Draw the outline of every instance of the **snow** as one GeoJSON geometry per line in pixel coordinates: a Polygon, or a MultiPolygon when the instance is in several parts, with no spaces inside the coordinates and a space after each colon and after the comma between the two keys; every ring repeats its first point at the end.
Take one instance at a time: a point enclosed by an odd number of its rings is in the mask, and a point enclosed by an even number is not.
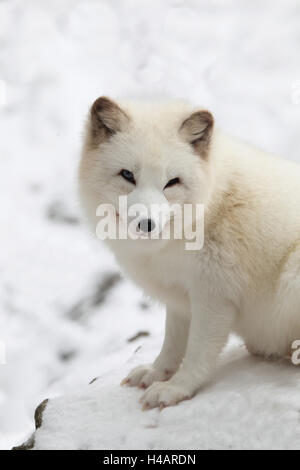
{"type": "Polygon", "coordinates": [[[299,402],[299,377],[293,367],[282,364],[266,362],[248,355],[243,345],[237,340],[232,339],[224,353],[214,380],[190,401],[182,402],[179,406],[167,408],[162,411],[157,409],[143,412],[139,401],[142,391],[135,388],[118,386],[125,369],[151,360],[154,347],[158,349],[158,343],[151,340],[151,346],[137,352],[128,363],[100,377],[90,385],[82,388],[74,393],[49,401],[43,414],[43,423],[35,435],[35,449],[79,449],[86,450],[109,449],[115,450],[134,449],[162,450],[167,449],[177,450],[186,449],[300,449],[299,402]]]}
{"type": "Polygon", "coordinates": [[[299,81],[300,77],[299,32],[300,8],[298,0],[273,1],[207,0],[150,0],[26,0],[1,0],[0,7],[0,235],[2,249],[0,253],[0,341],[6,345],[6,365],[0,365],[0,448],[5,449],[24,441],[33,431],[33,409],[45,398],[50,398],[43,426],[36,434],[36,447],[134,448],[138,447],[157,448],[299,447],[297,398],[298,370],[283,364],[266,363],[250,357],[235,340],[222,359],[224,365],[210,385],[192,400],[172,409],[142,413],[138,403],[139,391],[119,387],[118,383],[131,366],[144,360],[150,361],[158,352],[163,328],[163,308],[144,300],[139,290],[126,280],[118,278],[119,269],[110,253],[90,237],[81,221],[76,186],[76,175],[83,122],[90,103],[101,94],[115,96],[124,94],[163,93],[186,97],[213,110],[220,125],[230,132],[265,149],[299,161],[299,81]],[[127,342],[140,331],[147,331],[149,335],[127,342]],[[91,385],[86,385],[95,376],[102,377],[91,385]],[[74,431],[67,437],[70,425],[74,431]]]}

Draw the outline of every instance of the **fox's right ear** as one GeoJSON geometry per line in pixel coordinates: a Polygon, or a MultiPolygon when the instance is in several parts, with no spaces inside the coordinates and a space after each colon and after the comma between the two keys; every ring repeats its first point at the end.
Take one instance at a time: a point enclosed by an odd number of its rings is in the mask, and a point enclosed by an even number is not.
{"type": "Polygon", "coordinates": [[[114,134],[125,129],[130,120],[129,116],[113,101],[106,97],[99,97],[93,104],[90,111],[91,137],[96,145],[107,139],[114,134]]]}

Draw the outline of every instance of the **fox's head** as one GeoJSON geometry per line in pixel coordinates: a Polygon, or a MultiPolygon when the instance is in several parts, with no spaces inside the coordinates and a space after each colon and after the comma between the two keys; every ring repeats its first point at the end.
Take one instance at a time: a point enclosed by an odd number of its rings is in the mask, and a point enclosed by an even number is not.
{"type": "MultiPolygon", "coordinates": [[[[82,202],[86,213],[95,231],[99,220],[99,215],[105,215],[98,207],[103,204],[112,206],[111,215],[116,216],[117,226],[127,217],[128,231],[138,239],[155,238],[154,233],[159,236],[170,226],[172,219],[171,207],[182,207],[186,204],[192,205],[205,203],[208,197],[211,185],[210,152],[214,123],[213,115],[207,110],[195,110],[190,104],[180,101],[173,101],[161,103],[129,102],[115,102],[106,97],[99,97],[92,106],[88,118],[80,167],[80,190],[82,202]],[[126,196],[126,206],[120,207],[120,196],[126,196]]],[[[148,241],[149,246],[161,246],[162,240],[148,241]]]]}

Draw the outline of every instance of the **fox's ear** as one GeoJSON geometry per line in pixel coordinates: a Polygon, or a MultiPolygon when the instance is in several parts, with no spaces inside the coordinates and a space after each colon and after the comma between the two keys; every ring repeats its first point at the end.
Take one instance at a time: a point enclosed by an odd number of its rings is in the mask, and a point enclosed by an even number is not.
{"type": "Polygon", "coordinates": [[[93,104],[90,111],[91,133],[91,137],[96,140],[94,142],[99,143],[117,132],[121,131],[126,128],[126,126],[130,120],[128,115],[113,101],[106,97],[99,97],[93,104]]]}
{"type": "Polygon", "coordinates": [[[204,159],[207,159],[209,151],[209,146],[214,125],[214,120],[213,116],[209,111],[205,110],[201,110],[193,113],[188,118],[184,120],[180,127],[179,132],[184,139],[193,146],[194,150],[204,159]]]}

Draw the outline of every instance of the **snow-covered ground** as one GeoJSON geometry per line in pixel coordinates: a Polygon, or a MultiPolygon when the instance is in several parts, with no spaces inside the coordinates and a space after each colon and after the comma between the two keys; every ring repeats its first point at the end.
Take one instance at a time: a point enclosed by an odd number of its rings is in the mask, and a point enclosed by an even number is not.
{"type": "MultiPolygon", "coordinates": [[[[76,175],[83,120],[91,102],[101,94],[116,96],[131,93],[157,92],[183,96],[211,108],[221,126],[237,136],[299,162],[300,88],[300,5],[298,0],[201,0],[12,0],[1,0],[0,5],[0,340],[6,346],[6,365],[0,365],[0,448],[8,448],[26,439],[32,430],[34,409],[42,399],[65,394],[75,394],[74,411],[85,427],[90,424],[95,439],[88,442],[80,434],[66,442],[65,446],[106,447],[191,448],[254,447],[299,447],[299,372],[288,366],[262,363],[250,357],[239,344],[233,343],[222,359],[226,365],[213,384],[194,399],[174,409],[142,413],[137,402],[139,391],[118,388],[118,380],[140,356],[151,358],[158,352],[163,323],[162,309],[143,299],[139,290],[118,275],[118,268],[109,253],[89,236],[80,220],[76,188],[76,175]],[[86,421],[87,409],[95,410],[99,420],[86,421]],[[94,376],[104,376],[89,387],[84,387],[94,376]],[[148,332],[148,336],[131,339],[139,332],[148,332]],[[132,354],[140,344],[143,349],[136,355],[132,354]]],[[[59,399],[48,404],[45,421],[51,422],[51,407],[59,409],[59,399]]],[[[37,432],[37,445],[47,447],[44,431],[37,432]]],[[[67,409],[64,426],[71,425],[67,409]]]]}
{"type": "Polygon", "coordinates": [[[300,449],[299,371],[295,371],[295,367],[284,364],[271,363],[249,356],[242,344],[233,339],[225,351],[213,381],[191,400],[174,407],[143,412],[139,401],[142,391],[128,387],[121,388],[117,386],[124,374],[124,370],[143,362],[151,360],[153,349],[159,347],[158,342],[153,342],[133,356],[126,365],[104,375],[90,385],[86,386],[71,394],[49,401],[42,416],[42,425],[35,434],[35,449],[148,449],[152,450],[171,449],[175,450],[188,449],[300,449]]]}

